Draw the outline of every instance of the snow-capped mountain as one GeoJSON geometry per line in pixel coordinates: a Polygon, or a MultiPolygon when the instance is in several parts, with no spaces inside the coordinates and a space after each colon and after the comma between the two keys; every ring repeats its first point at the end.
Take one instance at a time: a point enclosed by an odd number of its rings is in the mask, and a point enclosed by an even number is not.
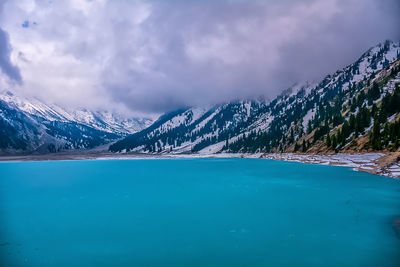
{"type": "Polygon", "coordinates": [[[145,118],[128,118],[116,113],[112,113],[108,111],[91,111],[84,108],[75,110],[63,108],[55,104],[47,104],[35,98],[28,98],[17,95],[9,91],[0,92],[0,100],[2,100],[12,107],[28,114],[42,118],[49,121],[74,122],[79,123],[94,128],[98,130],[121,135],[131,134],[141,130],[151,125],[152,120],[145,118]]]}
{"type": "Polygon", "coordinates": [[[400,44],[387,41],[368,50],[354,63],[326,77],[318,83],[298,83],[285,90],[277,97],[271,101],[263,100],[244,100],[208,107],[200,107],[180,109],[166,114],[153,123],[148,119],[129,118],[105,111],[92,111],[84,109],[71,110],[55,105],[47,104],[37,99],[22,97],[8,91],[0,92],[0,152],[13,152],[17,151],[46,153],[69,149],[86,149],[116,141],[109,150],[115,152],[166,153],[268,152],[273,151],[300,151],[309,152],[348,150],[367,150],[398,149],[400,132],[400,75],[400,44]]]}
{"type": "MultiPolygon", "coordinates": [[[[134,134],[119,142],[111,147],[111,151],[129,151],[152,152],[182,152],[201,151],[208,146],[224,141],[252,123],[253,114],[265,107],[267,103],[263,101],[240,101],[212,107],[208,109],[204,108],[199,108],[181,109],[164,115],[151,126],[143,131],[134,134]]],[[[212,152],[218,152],[217,146],[212,152]]]]}
{"type": "MultiPolygon", "coordinates": [[[[298,150],[300,145],[303,151],[307,151],[318,145],[320,150],[328,134],[337,134],[350,118],[352,114],[355,118],[361,109],[368,110],[370,117],[379,114],[380,105],[385,96],[390,97],[395,94],[395,89],[398,77],[398,67],[400,55],[400,44],[387,41],[368,50],[354,63],[335,73],[327,76],[320,83],[299,83],[284,91],[271,102],[263,101],[242,101],[216,106],[209,109],[195,108],[178,110],[164,115],[150,127],[142,131],[129,136],[110,146],[110,151],[117,152],[145,152],[160,153],[173,152],[177,153],[184,152],[216,153],[221,152],[254,152],[287,151],[298,150]],[[373,97],[369,95],[370,90],[378,90],[378,95],[373,97]]],[[[346,133],[345,141],[349,143],[353,140],[368,135],[367,127],[371,125],[365,125],[361,133],[353,133],[353,139],[349,139],[350,133],[346,133]]],[[[347,143],[341,145],[325,149],[345,149],[347,143]]],[[[359,149],[369,149],[360,144],[359,149]]],[[[393,118],[398,118],[394,112],[393,118]]]]}
{"type": "Polygon", "coordinates": [[[30,152],[35,151],[43,153],[71,149],[84,149],[93,147],[114,141],[128,134],[132,134],[149,126],[153,122],[149,119],[143,118],[126,118],[121,115],[104,111],[90,111],[86,109],[70,110],[61,107],[57,105],[50,105],[34,98],[26,98],[15,94],[9,91],[2,91],[0,95],[0,151],[4,151],[12,152],[19,151],[30,152]]]}

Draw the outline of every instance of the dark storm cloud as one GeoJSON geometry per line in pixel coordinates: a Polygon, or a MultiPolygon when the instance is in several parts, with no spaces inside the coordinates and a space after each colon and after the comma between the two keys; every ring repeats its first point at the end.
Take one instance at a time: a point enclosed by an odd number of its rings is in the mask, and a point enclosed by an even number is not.
{"type": "MultiPolygon", "coordinates": [[[[261,95],[272,97],[295,82],[305,80],[318,80],[327,74],[352,62],[368,48],[386,39],[400,40],[399,2],[390,0],[379,1],[367,0],[327,0],[319,1],[308,0],[304,1],[261,1],[173,2],[152,2],[150,16],[139,26],[146,36],[130,49],[125,48],[117,50],[104,73],[104,82],[114,98],[125,103],[133,109],[161,112],[179,107],[215,103],[243,97],[253,97],[261,95]],[[136,56],[144,56],[147,61],[144,68],[134,63],[136,56]]],[[[115,25],[115,31],[122,41],[129,39],[129,23],[115,25]]]]}
{"type": "Polygon", "coordinates": [[[7,31],[6,32],[0,28],[0,68],[2,71],[4,73],[10,78],[15,81],[19,83],[22,81],[20,73],[18,68],[11,63],[10,58],[11,49],[9,44],[7,31]]]}
{"type": "MultiPolygon", "coordinates": [[[[96,102],[101,106],[124,105],[133,111],[158,113],[181,107],[197,105],[208,105],[236,99],[263,96],[272,98],[284,89],[299,81],[317,81],[326,75],[353,62],[367,49],[387,39],[400,41],[400,2],[396,0],[321,0],[179,1],[132,1],[118,0],[89,1],[85,0],[61,1],[43,1],[9,1],[4,29],[10,34],[14,51],[23,54],[26,60],[17,62],[24,77],[24,86],[33,93],[41,94],[53,101],[84,104],[96,102]],[[32,21],[29,28],[20,27],[25,21],[32,21]]],[[[20,81],[18,69],[11,65],[9,59],[10,50],[4,34],[1,49],[1,68],[9,75],[20,81]]]]}
{"type": "MultiPolygon", "coordinates": [[[[4,74],[5,74],[10,78],[15,81],[19,83],[22,81],[20,73],[18,68],[11,63],[10,58],[11,49],[9,43],[8,36],[7,32],[5,32],[0,26],[0,68],[4,74]]],[[[3,10],[3,6],[5,2],[4,0],[0,0],[0,17],[2,14],[3,10]]]]}

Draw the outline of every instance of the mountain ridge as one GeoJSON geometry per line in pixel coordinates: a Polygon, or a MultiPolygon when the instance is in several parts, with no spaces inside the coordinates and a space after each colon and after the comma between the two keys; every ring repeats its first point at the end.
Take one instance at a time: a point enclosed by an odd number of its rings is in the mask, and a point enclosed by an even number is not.
{"type": "Polygon", "coordinates": [[[68,110],[57,105],[49,105],[35,98],[28,98],[16,95],[9,90],[0,93],[0,154],[29,153],[50,153],[75,149],[88,149],[115,141],[127,135],[145,128],[151,124],[151,120],[147,119],[127,118],[120,115],[106,111],[90,111],[86,109],[68,110]]]}
{"type": "Polygon", "coordinates": [[[69,110],[53,104],[49,105],[37,99],[19,96],[9,91],[0,92],[0,153],[44,153],[82,149],[89,149],[111,143],[108,151],[122,153],[174,154],[189,153],[211,154],[220,153],[260,153],[283,152],[314,153],[348,151],[370,151],[397,150],[399,142],[396,138],[399,125],[398,97],[400,54],[400,46],[398,42],[386,41],[367,50],[353,63],[325,77],[319,83],[299,82],[283,91],[274,99],[251,99],[234,101],[208,107],[191,107],[179,109],[162,115],[155,121],[143,118],[128,118],[121,115],[105,111],[93,111],[85,109],[69,110]]]}
{"type": "MultiPolygon", "coordinates": [[[[155,127],[136,133],[121,140],[110,146],[110,152],[172,153],[194,153],[245,152],[249,153],[264,152],[290,152],[302,150],[319,152],[310,148],[317,142],[325,138],[328,131],[332,131],[349,119],[339,111],[346,108],[343,103],[334,104],[335,99],[340,95],[341,101],[353,101],[353,94],[357,94],[372,84],[383,70],[396,71],[397,62],[400,57],[400,44],[388,40],[369,49],[355,62],[332,74],[328,75],[318,83],[299,83],[284,91],[277,97],[271,101],[260,102],[252,101],[238,101],[216,106],[204,112],[210,115],[196,122],[185,123],[183,119],[180,123],[172,123],[170,128],[159,128],[155,127]],[[305,143],[301,150],[299,146],[303,146],[303,139],[305,143]]],[[[385,85],[380,84],[379,95],[383,97],[389,91],[382,89],[385,85]]],[[[332,151],[340,151],[345,147],[334,147],[332,151]]],[[[158,124],[168,125],[169,121],[158,121],[158,124]]],[[[190,114],[192,109],[185,109],[186,115],[190,114]]],[[[397,80],[397,73],[391,80],[397,80]]],[[[177,119],[170,114],[172,120],[177,119]]],[[[371,105],[364,108],[372,109],[371,105]]]]}

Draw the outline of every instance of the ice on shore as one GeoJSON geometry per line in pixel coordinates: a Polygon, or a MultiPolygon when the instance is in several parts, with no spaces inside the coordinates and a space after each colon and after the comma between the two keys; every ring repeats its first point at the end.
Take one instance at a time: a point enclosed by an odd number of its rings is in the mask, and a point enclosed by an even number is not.
{"type": "Polygon", "coordinates": [[[400,165],[396,164],[390,167],[383,170],[377,165],[376,161],[385,154],[379,153],[347,154],[343,153],[328,155],[320,155],[298,154],[289,153],[281,154],[277,154],[268,154],[264,155],[264,158],[271,159],[289,161],[308,163],[325,165],[329,165],[350,167],[356,170],[379,173],[378,174],[391,177],[400,177],[400,165]]]}

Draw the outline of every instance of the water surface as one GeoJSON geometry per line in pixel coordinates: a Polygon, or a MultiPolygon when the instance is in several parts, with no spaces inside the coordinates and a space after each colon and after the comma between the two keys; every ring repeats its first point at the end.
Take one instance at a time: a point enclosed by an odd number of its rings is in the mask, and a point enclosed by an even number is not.
{"type": "Polygon", "coordinates": [[[0,260],[4,266],[69,266],[73,265],[86,266],[143,266],[161,265],[178,266],[276,266],[295,265],[310,266],[314,265],[335,266],[398,266],[400,259],[400,232],[396,233],[393,222],[400,213],[400,181],[353,171],[348,168],[312,165],[259,159],[167,159],[163,160],[57,161],[53,162],[18,162],[0,163],[0,260]]]}

